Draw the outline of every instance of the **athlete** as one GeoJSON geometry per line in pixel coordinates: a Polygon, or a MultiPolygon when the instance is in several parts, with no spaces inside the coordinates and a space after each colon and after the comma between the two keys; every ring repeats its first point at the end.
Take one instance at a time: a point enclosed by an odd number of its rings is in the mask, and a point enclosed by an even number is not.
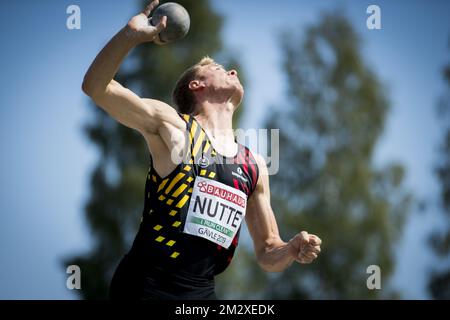
{"type": "Polygon", "coordinates": [[[90,67],[84,78],[82,89],[93,101],[121,124],[139,131],[146,140],[151,156],[151,162],[146,182],[144,209],[141,224],[131,249],[121,260],[111,281],[110,299],[216,299],[214,277],[225,270],[230,263],[238,243],[241,222],[245,219],[253,241],[257,260],[262,269],[268,272],[280,272],[289,267],[294,261],[303,264],[311,263],[320,252],[321,240],[318,236],[302,231],[286,242],[281,239],[270,203],[268,172],[264,159],[236,141],[232,129],[232,117],[242,100],[244,91],[235,70],[226,71],[222,66],[207,57],[184,72],[176,84],[173,93],[173,100],[177,110],[162,101],[140,97],[113,79],[123,59],[133,47],[146,42],[154,42],[157,35],[166,27],[167,19],[163,18],[157,26],[148,25],[148,17],[159,1],[152,1],[141,13],[133,17],[123,29],[118,32],[100,52],[90,67]]]}

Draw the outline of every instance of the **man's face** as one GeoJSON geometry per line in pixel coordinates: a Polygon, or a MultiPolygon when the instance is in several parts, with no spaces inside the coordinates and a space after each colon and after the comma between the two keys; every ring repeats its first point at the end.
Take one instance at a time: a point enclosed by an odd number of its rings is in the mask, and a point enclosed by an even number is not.
{"type": "Polygon", "coordinates": [[[239,80],[236,70],[232,70],[226,71],[223,66],[216,64],[208,64],[210,65],[203,66],[198,72],[199,79],[204,83],[207,93],[220,99],[230,99],[237,106],[239,105],[243,97],[244,91],[242,85],[239,80]]]}

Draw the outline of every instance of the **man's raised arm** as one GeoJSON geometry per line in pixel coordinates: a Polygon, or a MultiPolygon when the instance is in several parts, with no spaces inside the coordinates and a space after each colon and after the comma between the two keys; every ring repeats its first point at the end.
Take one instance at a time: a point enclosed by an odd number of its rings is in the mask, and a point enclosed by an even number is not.
{"type": "Polygon", "coordinates": [[[135,129],[143,133],[157,133],[162,121],[167,117],[173,117],[177,116],[175,110],[168,105],[160,101],[149,99],[142,99],[130,90],[124,87],[119,83],[113,79],[119,68],[121,63],[130,50],[141,43],[154,41],[156,36],[166,27],[167,19],[165,16],[156,27],[148,24],[148,17],[153,9],[160,3],[156,0],[151,2],[141,13],[133,17],[124,28],[119,31],[98,54],[85,76],[82,86],[83,91],[94,100],[94,102],[119,122],[127,126],[135,129]]]}

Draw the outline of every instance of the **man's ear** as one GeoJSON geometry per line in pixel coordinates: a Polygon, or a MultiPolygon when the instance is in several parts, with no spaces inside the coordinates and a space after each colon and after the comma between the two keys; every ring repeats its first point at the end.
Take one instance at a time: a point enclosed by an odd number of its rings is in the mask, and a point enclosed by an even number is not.
{"type": "Polygon", "coordinates": [[[197,80],[191,80],[189,84],[189,89],[194,91],[201,90],[204,88],[205,88],[205,84],[201,81],[197,80]]]}

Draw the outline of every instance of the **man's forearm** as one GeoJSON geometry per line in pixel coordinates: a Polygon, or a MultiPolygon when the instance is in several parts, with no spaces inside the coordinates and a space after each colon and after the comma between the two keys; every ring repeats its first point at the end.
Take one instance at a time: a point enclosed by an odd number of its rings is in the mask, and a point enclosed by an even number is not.
{"type": "Polygon", "coordinates": [[[258,257],[258,262],[261,267],[266,271],[271,272],[280,272],[286,269],[292,264],[294,260],[290,252],[291,248],[290,250],[288,243],[282,242],[278,242],[277,244],[265,249],[258,257]]]}
{"type": "Polygon", "coordinates": [[[126,26],[117,33],[100,52],[94,60],[84,78],[83,85],[83,91],[87,94],[93,97],[97,94],[105,91],[108,85],[113,79],[119,68],[122,61],[131,49],[138,44],[138,42],[126,26]]]}

